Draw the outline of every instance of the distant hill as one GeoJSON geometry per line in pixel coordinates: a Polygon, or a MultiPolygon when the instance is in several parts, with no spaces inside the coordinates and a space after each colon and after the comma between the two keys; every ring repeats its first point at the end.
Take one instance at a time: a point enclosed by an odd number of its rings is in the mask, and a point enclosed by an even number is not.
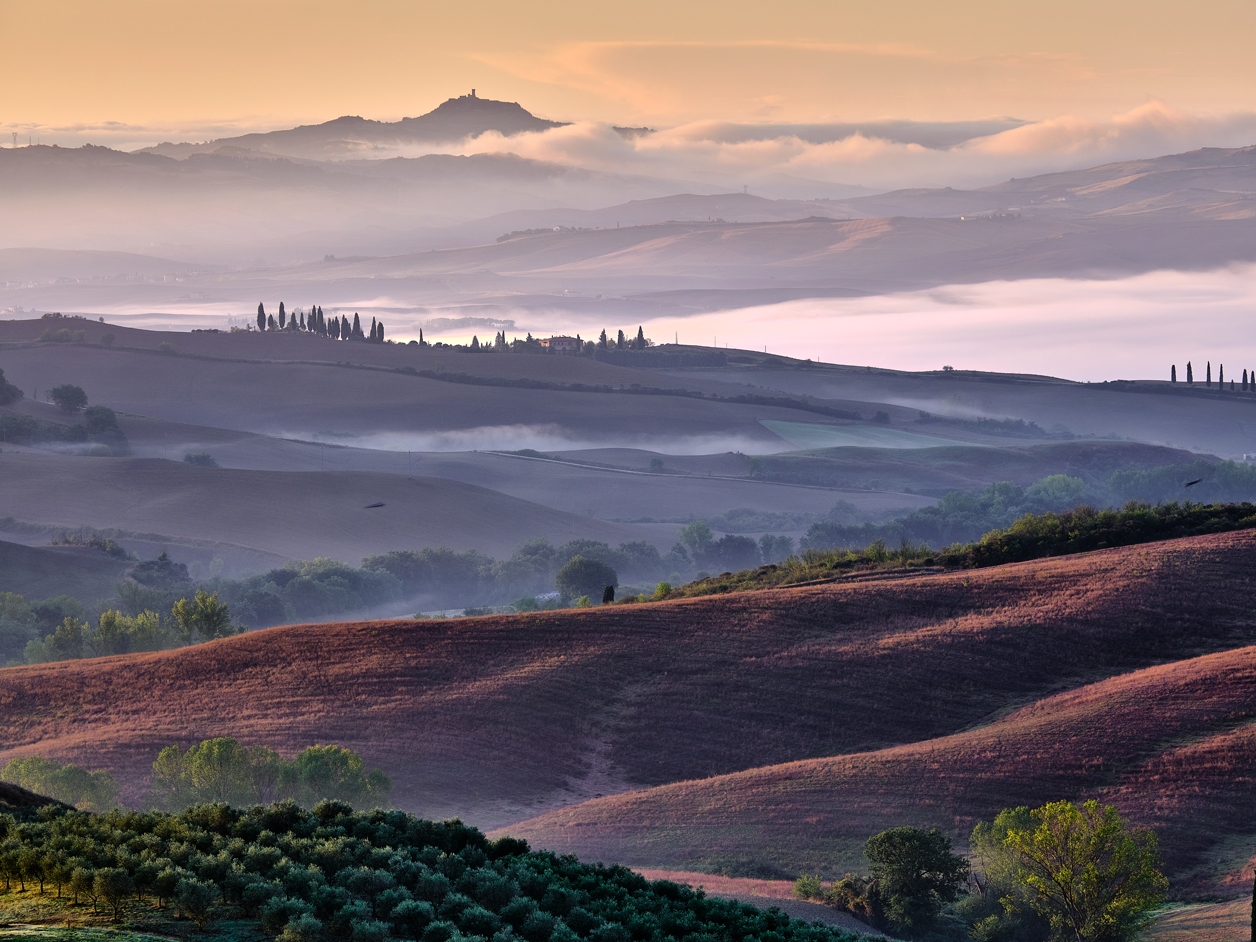
{"type": "Polygon", "coordinates": [[[1085,216],[1142,214],[1171,209],[1185,210],[1214,219],[1250,217],[1256,210],[1256,146],[1236,148],[1204,148],[1190,152],[1145,159],[1122,161],[1079,170],[1044,174],[1022,179],[1015,179],[974,190],[955,190],[951,188],[907,189],[830,203],[833,210],[869,217],[986,215],[1003,213],[1070,218],[1085,216]]]}
{"type": "Polygon", "coordinates": [[[109,556],[99,550],[73,546],[29,546],[0,540],[0,592],[12,592],[23,595],[28,601],[66,594],[90,606],[100,599],[113,597],[116,584],[133,562],[109,556]]]}
{"type": "Polygon", "coordinates": [[[565,123],[536,117],[517,103],[478,98],[473,90],[470,94],[449,99],[428,113],[394,122],[380,122],[356,116],[345,116],[320,124],[275,131],[254,133],[197,144],[183,143],[164,143],[143,149],[139,152],[184,159],[194,154],[212,153],[224,148],[240,148],[261,153],[318,159],[339,159],[367,155],[383,145],[451,142],[493,131],[506,136],[564,126],[565,123]]]}

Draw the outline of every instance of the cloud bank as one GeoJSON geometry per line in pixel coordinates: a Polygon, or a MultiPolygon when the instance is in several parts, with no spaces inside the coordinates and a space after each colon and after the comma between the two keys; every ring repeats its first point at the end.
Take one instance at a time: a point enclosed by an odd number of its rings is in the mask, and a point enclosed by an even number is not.
{"type": "Polygon", "coordinates": [[[1152,102],[1102,120],[1069,115],[1021,124],[1006,119],[1003,130],[966,136],[984,129],[981,121],[960,124],[896,122],[802,127],[696,122],[637,136],[624,136],[605,124],[585,123],[509,138],[490,133],[449,148],[406,148],[407,155],[433,151],[451,153],[513,153],[527,158],[615,173],[629,173],[723,184],[735,189],[747,184],[765,196],[797,196],[816,187],[812,184],[855,185],[884,190],[908,187],[979,187],[1012,178],[1076,169],[1114,161],[1152,157],[1204,147],[1236,147],[1256,143],[1256,111],[1216,116],[1188,114],[1161,102],[1152,102]],[[937,142],[963,135],[965,139],[937,147],[937,142]]]}

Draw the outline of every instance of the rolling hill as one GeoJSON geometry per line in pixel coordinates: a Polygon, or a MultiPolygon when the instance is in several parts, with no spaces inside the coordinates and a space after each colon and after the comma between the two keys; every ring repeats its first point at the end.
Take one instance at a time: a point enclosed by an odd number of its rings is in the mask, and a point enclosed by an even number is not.
{"type": "MultiPolygon", "coordinates": [[[[336,742],[360,751],[395,778],[399,805],[434,817],[457,814],[478,825],[506,825],[595,795],[746,772],[767,765],[803,760],[873,767],[881,754],[907,766],[944,736],[963,746],[974,729],[1057,691],[1159,664],[1243,647],[1256,640],[1249,576],[1256,535],[1243,531],[941,576],[796,588],[668,603],[444,621],[380,622],[276,628],[178,651],[0,670],[0,759],[33,752],[110,768],[134,801],[160,747],[224,734],[290,751],[317,742],[336,742]]],[[[870,790],[867,807],[895,814],[902,796],[890,789],[884,802],[870,790]]],[[[1018,793],[1011,781],[992,777],[987,801],[1018,793]]],[[[1187,717],[1180,728],[1210,732],[1212,721],[1187,717]]],[[[659,793],[646,792],[614,799],[631,803],[659,793]]],[[[796,830],[779,838],[811,846],[796,830]]],[[[816,847],[833,848],[833,838],[816,836],[816,847]]],[[[973,812],[955,807],[947,824],[973,812]]],[[[594,803],[578,814],[615,806],[594,803]]]]}
{"type": "Polygon", "coordinates": [[[869,835],[902,824],[941,828],[962,840],[978,820],[989,820],[1003,808],[1093,797],[1115,804],[1136,823],[1156,829],[1176,894],[1210,893],[1236,885],[1256,854],[1256,828],[1251,823],[1251,770],[1256,759],[1256,648],[1247,647],[1148,669],[1047,697],[966,732],[887,749],[792,763],[598,799],[504,829],[537,845],[590,858],[622,860],[631,864],[727,866],[738,861],[757,860],[789,870],[835,874],[862,866],[862,844],[869,835]]]}
{"type": "Polygon", "coordinates": [[[472,548],[505,557],[519,544],[538,535],[557,543],[580,537],[620,542],[634,538],[630,529],[533,504],[477,486],[439,478],[358,471],[286,472],[203,468],[179,461],[56,456],[0,453],[0,471],[6,482],[0,513],[27,522],[117,529],[218,543],[294,559],[328,556],[356,565],[367,554],[444,545],[459,551],[472,548]],[[380,502],[382,509],[363,509],[380,502]]]}
{"type": "Polygon", "coordinates": [[[117,583],[134,562],[109,556],[99,550],[74,546],[29,546],[0,540],[0,591],[18,593],[28,600],[42,599],[64,594],[90,603],[102,598],[112,598],[117,583]]]}

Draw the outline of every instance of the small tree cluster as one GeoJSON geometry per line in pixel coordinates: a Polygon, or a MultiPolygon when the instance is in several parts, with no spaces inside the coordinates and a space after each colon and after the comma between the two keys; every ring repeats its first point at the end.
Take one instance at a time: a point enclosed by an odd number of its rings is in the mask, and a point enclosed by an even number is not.
{"type": "Polygon", "coordinates": [[[822,901],[847,911],[874,926],[913,938],[1079,942],[1129,942],[1148,926],[1168,887],[1160,871],[1156,837],[1150,830],[1130,828],[1114,808],[1089,801],[1079,806],[1062,800],[1033,810],[1024,807],[1002,811],[992,823],[978,823],[971,836],[972,863],[952,851],[952,841],[938,831],[898,826],[871,837],[864,847],[870,868],[868,876],[849,874],[825,888],[818,877],[804,875],[794,885],[795,896],[822,901]]]}
{"type": "Polygon", "coordinates": [[[369,336],[363,332],[359,316],[355,312],[352,325],[346,317],[333,315],[328,319],[319,305],[312,305],[308,313],[299,309],[289,315],[283,302],[279,303],[278,318],[265,312],[264,303],[258,304],[256,324],[258,331],[294,331],[311,333],[336,340],[355,340],[384,343],[384,325],[373,318],[369,336]]]}
{"type": "Polygon", "coordinates": [[[11,760],[0,773],[0,780],[13,783],[36,793],[73,805],[81,810],[99,812],[108,810],[116,806],[119,790],[112,776],[106,771],[90,771],[74,764],[64,764],[36,755],[11,760]]]}
{"type": "Polygon", "coordinates": [[[154,807],[175,811],[201,802],[223,802],[240,806],[289,799],[307,807],[326,799],[361,805],[381,806],[387,803],[393,787],[390,778],[379,770],[368,770],[360,753],[334,745],[311,746],[289,761],[265,746],[245,747],[232,737],[209,739],[182,751],[177,745],[164,748],[154,762],[148,801],[154,807]]]}

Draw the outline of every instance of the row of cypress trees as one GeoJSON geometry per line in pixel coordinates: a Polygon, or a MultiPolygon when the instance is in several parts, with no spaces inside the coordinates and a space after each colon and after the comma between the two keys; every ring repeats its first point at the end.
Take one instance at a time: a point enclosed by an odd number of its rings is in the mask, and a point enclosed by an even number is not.
{"type": "MultiPolygon", "coordinates": [[[[1240,389],[1244,392],[1256,392],[1256,370],[1250,371],[1243,369],[1240,389]]],[[[1186,365],[1186,373],[1185,382],[1189,385],[1194,385],[1193,367],[1189,360],[1186,365]]],[[[1211,364],[1209,360],[1206,365],[1205,385],[1210,388],[1213,386],[1212,379],[1211,364]]],[[[1219,364],[1218,388],[1225,389],[1224,365],[1219,364]]],[[[1175,363],[1171,368],[1171,383],[1178,383],[1177,371],[1175,363]]],[[[1235,390],[1235,381],[1230,379],[1230,389],[1235,390]]]]}
{"type": "Polygon", "coordinates": [[[373,317],[369,335],[363,331],[359,315],[355,312],[351,323],[346,316],[326,318],[320,306],[312,306],[308,317],[299,309],[290,316],[286,313],[285,304],[280,301],[277,320],[274,314],[267,315],[263,303],[259,303],[257,311],[257,330],[261,332],[283,330],[305,331],[338,340],[353,340],[380,343],[384,342],[384,324],[373,317]]]}

